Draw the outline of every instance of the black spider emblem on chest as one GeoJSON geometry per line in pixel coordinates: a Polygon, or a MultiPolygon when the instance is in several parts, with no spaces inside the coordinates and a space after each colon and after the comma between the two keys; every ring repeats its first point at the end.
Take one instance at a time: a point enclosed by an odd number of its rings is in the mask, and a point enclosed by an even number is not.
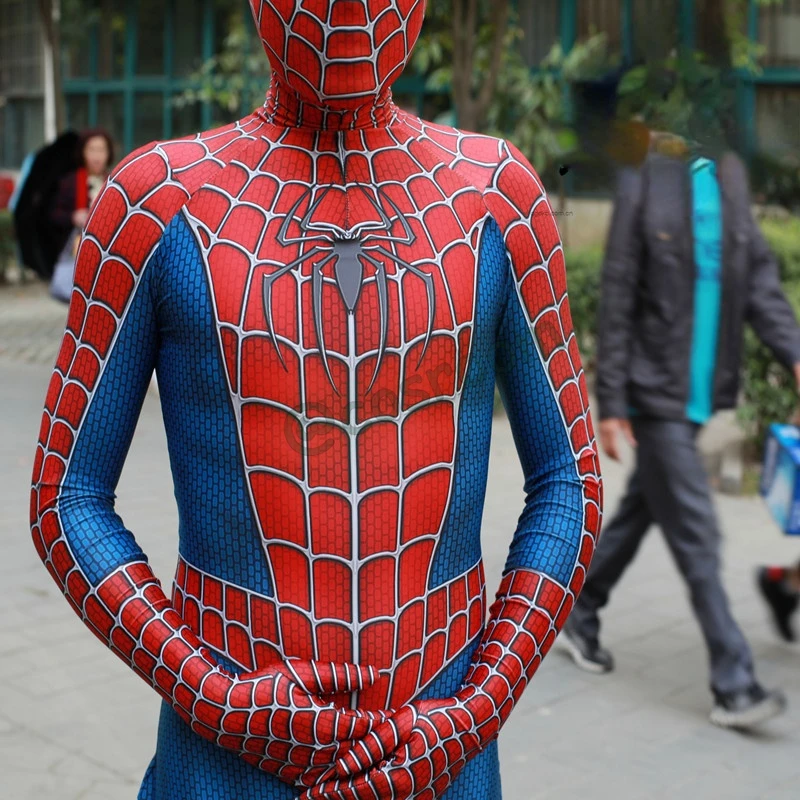
{"type": "Polygon", "coordinates": [[[426,288],[428,312],[427,330],[419,361],[424,357],[431,337],[435,312],[435,293],[432,275],[407,262],[393,251],[393,244],[412,246],[417,238],[409,222],[393,200],[377,187],[358,184],[347,187],[361,191],[375,212],[376,219],[359,223],[351,228],[343,228],[331,223],[312,219],[333,187],[321,189],[302,217],[298,219],[299,210],[315,190],[310,188],[302,194],[289,211],[280,227],[276,239],[281,246],[313,243],[313,247],[290,263],[265,276],[263,282],[263,299],[268,332],[282,364],[286,368],[279,341],[274,334],[272,293],[274,282],[289,271],[297,269],[312,260],[312,302],[313,318],[318,345],[328,379],[338,394],[331,372],[325,344],[323,321],[323,287],[326,280],[323,270],[332,262],[335,282],[349,315],[353,315],[365,281],[373,276],[376,284],[380,317],[379,346],[373,375],[367,391],[373,386],[385,354],[389,320],[388,278],[385,264],[378,256],[383,257],[422,280],[426,288]],[[293,220],[298,223],[303,236],[293,237],[289,233],[293,220]],[[401,236],[390,235],[395,223],[399,225],[401,236]],[[391,216],[384,210],[383,203],[391,212],[391,216]]]}

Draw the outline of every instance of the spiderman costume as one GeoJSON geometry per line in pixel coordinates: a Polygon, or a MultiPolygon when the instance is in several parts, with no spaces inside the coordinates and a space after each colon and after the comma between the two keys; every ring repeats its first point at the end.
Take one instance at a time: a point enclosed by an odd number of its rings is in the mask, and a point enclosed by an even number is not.
{"type": "Polygon", "coordinates": [[[583,373],[570,320],[561,243],[542,186],[521,153],[504,141],[430,124],[396,108],[389,89],[407,61],[422,24],[424,0],[251,0],[254,17],[274,71],[265,106],[232,126],[135,151],[118,167],[95,205],[80,248],[69,320],[46,400],[34,470],[31,512],[34,543],[48,570],[86,625],[164,698],[157,749],[138,796],[150,800],[325,798],[500,798],[496,735],[569,614],[586,574],[600,522],[601,486],[583,373]],[[153,369],[157,372],[180,521],[178,567],[171,600],[166,597],[130,531],[114,512],[114,492],[153,369]],[[496,379],[501,388],[525,475],[526,502],[511,544],[504,577],[486,623],[480,535],[496,379]]]}

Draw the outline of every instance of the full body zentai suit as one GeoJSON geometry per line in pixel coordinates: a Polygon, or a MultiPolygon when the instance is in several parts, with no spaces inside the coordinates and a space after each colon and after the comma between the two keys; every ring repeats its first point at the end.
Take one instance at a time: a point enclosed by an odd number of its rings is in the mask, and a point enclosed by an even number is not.
{"type": "Polygon", "coordinates": [[[233,125],[178,141],[152,144],[134,153],[116,170],[94,208],[81,247],[68,325],[46,401],[32,495],[32,534],[41,559],[87,626],[164,698],[157,750],[139,796],[160,800],[322,798],[500,798],[496,735],[567,617],[585,578],[600,520],[600,482],[583,374],[569,315],[562,247],[542,186],[526,159],[509,143],[426,123],[393,105],[389,87],[404,67],[423,22],[424,0],[250,0],[274,71],[265,107],[233,125]],[[171,600],[164,595],[131,531],[114,512],[113,494],[153,369],[158,378],[180,519],[180,557],[171,600]],[[506,571],[487,623],[479,538],[496,378],[501,386],[525,474],[527,499],[511,544],[506,571]]]}

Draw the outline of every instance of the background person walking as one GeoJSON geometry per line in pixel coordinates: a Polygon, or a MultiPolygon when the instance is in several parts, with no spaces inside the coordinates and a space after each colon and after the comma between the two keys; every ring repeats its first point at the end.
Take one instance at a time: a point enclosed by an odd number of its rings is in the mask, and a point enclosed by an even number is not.
{"type": "Polygon", "coordinates": [[[670,157],[652,153],[641,169],[621,172],[603,271],[599,327],[598,380],[601,443],[609,457],[618,460],[621,437],[636,445],[636,466],[615,517],[605,527],[582,594],[561,638],[578,666],[597,673],[613,670],[613,656],[599,644],[599,611],[633,559],[648,528],[657,523],[688,586],[691,602],[709,651],[714,702],[710,721],[725,727],[749,727],[781,713],[786,701],[779,691],[767,691],[756,680],[749,646],[733,617],[720,577],[720,534],[707,478],[696,446],[698,433],[714,411],[736,404],[744,322],[749,322],[776,357],[800,377],[800,329],[781,289],[777,266],[753,219],[745,170],[738,157],[728,152],[719,159],[670,157]]]}

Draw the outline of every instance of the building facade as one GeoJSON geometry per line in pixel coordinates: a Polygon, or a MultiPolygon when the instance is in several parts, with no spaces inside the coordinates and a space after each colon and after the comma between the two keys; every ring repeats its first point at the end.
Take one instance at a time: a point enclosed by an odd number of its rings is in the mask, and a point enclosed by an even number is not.
{"type": "Polygon", "coordinates": [[[28,146],[35,147],[41,144],[44,134],[42,35],[38,19],[38,4],[27,0],[0,0],[0,167],[17,167],[28,146]]]}
{"type": "MultiPolygon", "coordinates": [[[[199,67],[225,48],[227,38],[237,24],[244,27],[243,49],[260,54],[260,48],[245,17],[248,12],[247,0],[61,0],[63,12],[62,70],[68,126],[76,128],[102,126],[111,132],[123,154],[150,140],[179,136],[231,118],[235,112],[202,98],[187,98],[187,91],[196,86],[199,67]]],[[[595,31],[604,31],[622,67],[665,56],[676,47],[700,45],[697,18],[704,0],[517,0],[517,9],[526,34],[523,44],[526,60],[535,67],[557,41],[566,50],[595,31]]],[[[765,150],[779,153],[800,151],[800,0],[762,7],[750,0],[746,24],[749,38],[764,45],[763,68],[758,74],[742,73],[737,82],[737,115],[742,149],[747,153],[765,150]]],[[[0,0],[0,167],[16,167],[26,153],[41,145],[43,138],[43,99],[42,34],[35,1],[27,0],[0,0]]],[[[442,98],[427,93],[422,79],[408,74],[399,81],[395,92],[402,104],[428,114],[441,110],[442,98]]],[[[246,113],[252,92],[243,91],[239,113],[246,113]]],[[[266,81],[256,73],[252,81],[266,81]]]]}

